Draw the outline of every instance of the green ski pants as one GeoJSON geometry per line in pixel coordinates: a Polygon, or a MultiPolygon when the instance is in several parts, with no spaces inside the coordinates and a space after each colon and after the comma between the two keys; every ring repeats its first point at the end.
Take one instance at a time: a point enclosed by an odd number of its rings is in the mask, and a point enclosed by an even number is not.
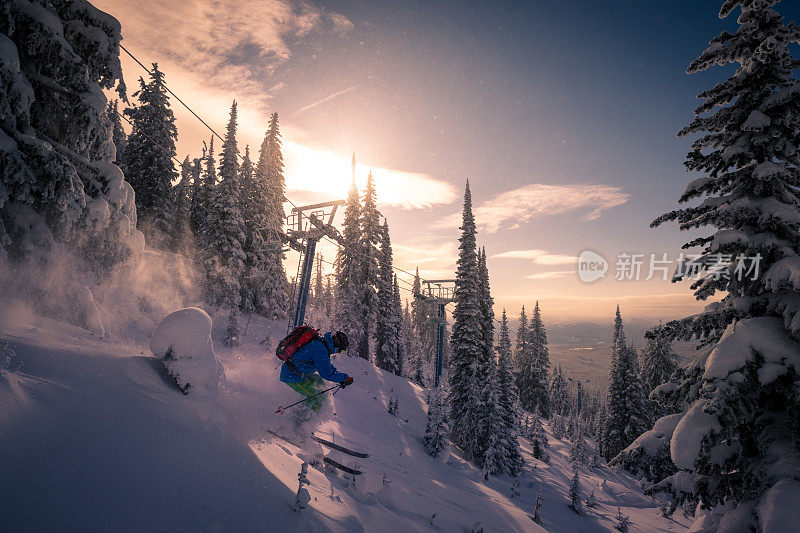
{"type": "MultiPolygon", "coordinates": [[[[288,386],[299,393],[307,397],[313,396],[322,390],[325,381],[317,374],[312,374],[302,381],[294,383],[287,383],[288,386]]],[[[323,395],[310,398],[304,404],[313,411],[318,411],[322,405],[323,401],[323,395]]]]}

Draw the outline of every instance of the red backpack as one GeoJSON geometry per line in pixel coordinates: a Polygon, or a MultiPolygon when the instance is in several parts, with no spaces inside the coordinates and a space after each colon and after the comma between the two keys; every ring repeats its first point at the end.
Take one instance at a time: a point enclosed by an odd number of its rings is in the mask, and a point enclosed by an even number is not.
{"type": "Polygon", "coordinates": [[[292,360],[293,355],[308,343],[316,339],[321,340],[318,331],[306,325],[302,325],[296,328],[283,339],[279,343],[276,349],[276,356],[287,364],[290,370],[296,373],[301,373],[297,369],[292,360]]]}

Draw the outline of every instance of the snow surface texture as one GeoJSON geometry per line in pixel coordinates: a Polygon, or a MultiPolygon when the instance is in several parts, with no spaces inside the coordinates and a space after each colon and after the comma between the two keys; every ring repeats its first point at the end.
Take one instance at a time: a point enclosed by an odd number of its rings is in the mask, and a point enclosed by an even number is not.
{"type": "MultiPolygon", "coordinates": [[[[521,439],[526,466],[519,480],[519,495],[512,497],[513,478],[491,478],[484,483],[478,470],[463,460],[457,448],[446,463],[426,455],[422,442],[426,419],[425,390],[355,357],[336,356],[333,364],[356,378],[353,385],[335,395],[321,413],[293,433],[291,414],[274,414],[276,407],[298,400],[297,393],[280,383],[272,349],[286,331],[285,323],[268,324],[254,316],[240,348],[217,348],[225,371],[216,401],[180,394],[157,370],[158,360],[144,355],[148,342],[130,343],[94,336],[74,326],[21,313],[6,316],[0,308],[0,335],[25,363],[21,372],[0,374],[0,480],[14,480],[13,489],[3,494],[3,530],[246,531],[315,532],[386,531],[469,531],[479,521],[487,532],[580,532],[613,531],[618,505],[631,519],[633,532],[681,532],[690,522],[677,513],[670,519],[660,517],[659,502],[644,496],[633,478],[612,469],[577,466],[585,495],[594,490],[598,506],[580,517],[569,509],[568,489],[574,472],[568,458],[571,444],[548,433],[550,464],[533,459],[528,441],[521,439]],[[345,446],[371,454],[369,459],[357,459],[326,449],[333,459],[362,470],[354,488],[348,475],[308,465],[308,508],[294,511],[301,464],[315,451],[302,436],[312,431],[345,446]],[[542,493],[542,529],[530,519],[538,493],[542,493]],[[390,395],[398,399],[397,417],[386,412],[390,395]],[[302,449],[267,432],[282,433],[301,445],[302,449]],[[204,416],[210,403],[219,416],[204,416]],[[268,333],[274,345],[258,345],[268,333]]],[[[170,342],[180,350],[195,351],[202,342],[185,334],[170,342]]],[[[226,322],[215,317],[212,338],[223,338],[226,322]]],[[[153,346],[157,352],[165,351],[165,342],[155,336],[153,346]]],[[[206,319],[186,321],[197,328],[206,319]]]]}
{"type": "Polygon", "coordinates": [[[150,342],[150,351],[162,360],[168,372],[183,390],[194,395],[202,395],[215,398],[218,388],[219,380],[223,372],[222,366],[215,355],[211,338],[212,320],[206,312],[198,308],[190,307],[173,312],[164,318],[154,332],[150,342]]]}

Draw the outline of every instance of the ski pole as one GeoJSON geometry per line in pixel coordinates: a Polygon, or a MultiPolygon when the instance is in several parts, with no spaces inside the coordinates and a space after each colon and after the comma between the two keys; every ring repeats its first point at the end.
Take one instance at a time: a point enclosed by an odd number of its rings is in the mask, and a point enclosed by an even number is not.
{"type": "Polygon", "coordinates": [[[300,400],[286,407],[279,406],[275,413],[279,413],[283,414],[284,411],[296,405],[304,402],[310,399],[330,391],[334,389],[341,388],[341,386],[337,384],[329,388],[324,390],[300,400]]]}

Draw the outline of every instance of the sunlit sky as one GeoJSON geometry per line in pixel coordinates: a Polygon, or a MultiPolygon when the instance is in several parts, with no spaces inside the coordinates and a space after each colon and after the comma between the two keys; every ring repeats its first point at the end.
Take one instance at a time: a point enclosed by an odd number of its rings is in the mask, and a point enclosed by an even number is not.
{"type": "MultiPolygon", "coordinates": [[[[735,18],[717,19],[721,0],[580,1],[507,3],[350,1],[309,2],[273,1],[95,0],[93,4],[121,20],[124,46],[146,64],[157,60],[171,88],[221,134],[234,97],[240,109],[240,143],[257,152],[271,112],[278,111],[284,140],[288,197],[297,204],[346,197],[352,152],[356,151],[358,184],[363,184],[371,168],[376,178],[380,208],[391,226],[396,266],[433,278],[453,277],[464,182],[470,179],[479,231],[479,244],[486,247],[497,313],[506,306],[512,316],[538,299],[547,321],[610,320],[618,302],[626,317],[653,320],[675,318],[701,309],[686,285],[661,280],[621,281],[614,279],[618,253],[645,253],[642,275],[646,278],[650,253],[676,255],[686,238],[674,225],[649,229],[650,220],[672,208],[689,178],[681,164],[690,144],[674,134],[691,119],[697,93],[723,78],[726,69],[686,77],[685,68],[722,29],[735,30],[735,18]],[[574,259],[586,248],[602,254],[611,263],[607,278],[587,285],[579,280],[574,259]]],[[[172,102],[179,126],[178,157],[197,156],[210,133],[176,102],[172,102]]],[[[143,71],[123,54],[123,67],[130,94],[143,71]]],[[[786,18],[800,22],[800,4],[784,1],[777,8],[786,18]]],[[[289,255],[286,269],[293,275],[298,257],[289,255]]],[[[327,259],[333,260],[334,249],[322,247],[327,259]]]]}

